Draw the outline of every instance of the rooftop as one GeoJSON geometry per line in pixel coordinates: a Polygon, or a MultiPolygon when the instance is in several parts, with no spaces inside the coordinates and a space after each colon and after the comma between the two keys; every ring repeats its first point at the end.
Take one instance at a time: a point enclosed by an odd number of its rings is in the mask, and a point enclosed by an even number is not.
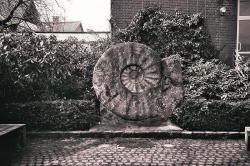
{"type": "Polygon", "coordinates": [[[44,24],[41,29],[42,32],[83,32],[83,28],[82,25],[80,21],[67,21],[63,22],[46,22],[42,24],[44,24]]]}

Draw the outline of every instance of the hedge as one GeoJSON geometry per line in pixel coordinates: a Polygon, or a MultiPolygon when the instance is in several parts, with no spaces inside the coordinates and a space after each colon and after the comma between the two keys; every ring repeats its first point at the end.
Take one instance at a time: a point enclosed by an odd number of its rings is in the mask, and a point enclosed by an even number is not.
{"type": "Polygon", "coordinates": [[[3,109],[0,110],[0,123],[22,123],[27,124],[27,128],[29,131],[31,130],[86,130],[95,125],[100,121],[99,116],[99,110],[95,101],[91,100],[57,100],[53,101],[37,101],[26,103],[16,103],[6,104],[3,109]]]}
{"type": "Polygon", "coordinates": [[[245,126],[250,126],[250,100],[243,101],[239,102],[232,102],[220,100],[210,100],[212,101],[204,100],[191,100],[187,99],[183,101],[183,102],[181,107],[175,110],[170,119],[177,124],[182,128],[186,130],[195,131],[244,131],[245,126]]]}
{"type": "MultiPolygon", "coordinates": [[[[0,118],[0,123],[23,123],[27,124],[29,130],[87,130],[98,123],[100,120],[99,110],[94,101],[70,100],[59,100],[55,101],[40,102],[20,103],[14,103],[5,105],[5,109],[1,109],[0,116],[5,118],[0,118]]],[[[186,130],[197,131],[244,131],[244,126],[250,126],[250,100],[238,102],[232,102],[220,100],[213,100],[209,101],[204,99],[202,100],[194,99],[196,100],[184,100],[181,107],[175,110],[170,118],[174,123],[186,130]]]]}

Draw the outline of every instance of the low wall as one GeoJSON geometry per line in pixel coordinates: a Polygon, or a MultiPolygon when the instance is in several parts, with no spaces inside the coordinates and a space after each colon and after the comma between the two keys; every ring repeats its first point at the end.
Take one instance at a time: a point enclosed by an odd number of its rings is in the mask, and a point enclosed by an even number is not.
{"type": "Polygon", "coordinates": [[[45,32],[36,32],[36,34],[44,35],[47,36],[54,35],[56,36],[58,40],[64,40],[68,38],[69,37],[74,37],[78,39],[79,40],[85,40],[87,42],[95,41],[99,39],[105,39],[111,36],[111,32],[55,32],[51,33],[45,32]]]}

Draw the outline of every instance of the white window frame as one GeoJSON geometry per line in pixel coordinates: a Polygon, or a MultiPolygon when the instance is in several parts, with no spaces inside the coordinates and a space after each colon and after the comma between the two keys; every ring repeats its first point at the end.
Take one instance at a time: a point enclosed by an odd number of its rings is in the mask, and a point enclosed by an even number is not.
{"type": "Polygon", "coordinates": [[[238,0],[238,4],[236,5],[238,5],[237,10],[237,36],[236,49],[236,53],[239,55],[250,55],[250,50],[248,51],[241,51],[241,43],[239,41],[239,22],[243,20],[249,20],[250,22],[250,16],[240,16],[240,0],[238,0]]]}

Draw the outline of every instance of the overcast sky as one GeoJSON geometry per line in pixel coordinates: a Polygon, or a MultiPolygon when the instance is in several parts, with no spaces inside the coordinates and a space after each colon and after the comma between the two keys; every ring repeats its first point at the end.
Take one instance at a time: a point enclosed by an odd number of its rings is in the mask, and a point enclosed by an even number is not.
{"type": "Polygon", "coordinates": [[[66,21],[81,21],[85,32],[87,29],[91,29],[95,31],[110,31],[109,18],[110,20],[110,0],[57,0],[60,5],[64,8],[64,10],[60,10],[60,15],[64,16],[66,21]]]}

